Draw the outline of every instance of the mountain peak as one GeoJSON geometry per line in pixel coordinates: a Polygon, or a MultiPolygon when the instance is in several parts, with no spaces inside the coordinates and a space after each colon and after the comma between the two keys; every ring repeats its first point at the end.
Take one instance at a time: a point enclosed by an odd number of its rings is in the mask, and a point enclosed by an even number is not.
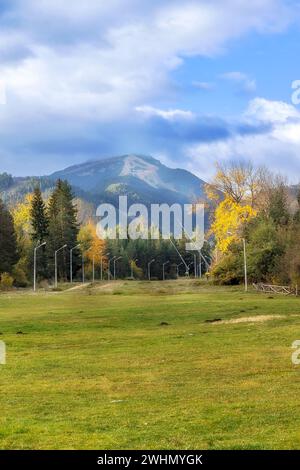
{"type": "Polygon", "coordinates": [[[148,155],[130,154],[125,155],[99,159],[90,161],[70,167],[49,176],[53,179],[61,178],[66,179],[74,186],[84,191],[100,194],[108,187],[112,185],[125,184],[135,192],[143,186],[148,191],[168,191],[181,194],[186,199],[194,199],[203,194],[203,186],[204,182],[188,171],[180,169],[171,169],[164,165],[158,160],[148,155]]]}
{"type": "Polygon", "coordinates": [[[204,181],[184,169],[172,169],[163,164],[159,160],[147,155],[128,154],[123,156],[107,157],[75,165],[41,178],[30,177],[26,178],[14,178],[12,186],[0,195],[5,199],[12,202],[19,200],[27,193],[32,191],[37,182],[43,190],[50,191],[57,179],[65,179],[72,185],[75,195],[98,206],[101,202],[116,203],[119,195],[127,195],[130,203],[137,202],[147,204],[155,203],[182,204],[192,202],[204,197],[204,181]]]}

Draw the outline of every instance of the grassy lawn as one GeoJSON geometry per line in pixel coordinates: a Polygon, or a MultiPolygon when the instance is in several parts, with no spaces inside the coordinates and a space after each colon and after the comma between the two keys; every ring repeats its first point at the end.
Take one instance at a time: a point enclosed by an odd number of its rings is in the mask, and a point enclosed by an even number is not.
{"type": "Polygon", "coordinates": [[[5,449],[174,449],[178,448],[227,449],[300,449],[300,367],[291,363],[291,343],[300,337],[300,298],[278,296],[273,298],[257,293],[245,294],[241,289],[208,287],[195,281],[179,281],[169,282],[116,283],[114,287],[97,285],[79,291],[35,294],[19,292],[0,294],[0,338],[7,344],[7,364],[0,366],[0,448],[5,449]],[[259,315],[283,315],[264,322],[206,322],[215,319],[229,320],[259,315]]]}

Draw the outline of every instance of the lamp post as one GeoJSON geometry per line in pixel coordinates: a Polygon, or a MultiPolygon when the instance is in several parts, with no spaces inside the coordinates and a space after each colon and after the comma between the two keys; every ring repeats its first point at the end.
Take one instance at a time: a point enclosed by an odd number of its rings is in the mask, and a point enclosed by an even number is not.
{"type": "Polygon", "coordinates": [[[177,279],[179,276],[179,267],[184,263],[182,262],[176,265],[177,273],[177,279]]]}
{"type": "Polygon", "coordinates": [[[198,255],[194,254],[194,277],[197,278],[197,256],[198,255]]]}
{"type": "Polygon", "coordinates": [[[43,243],[39,245],[34,248],[34,292],[36,292],[36,283],[37,271],[36,267],[37,255],[37,250],[42,247],[46,245],[46,242],[43,243]]]}
{"type": "Polygon", "coordinates": [[[243,239],[242,238],[243,242],[244,262],[244,274],[245,288],[245,292],[249,291],[248,290],[248,286],[247,271],[247,263],[246,246],[246,241],[244,237],[243,239]]]}
{"type": "Polygon", "coordinates": [[[169,261],[167,261],[163,263],[163,281],[165,281],[165,266],[171,262],[169,261]]]}
{"type": "Polygon", "coordinates": [[[93,284],[95,281],[95,255],[93,255],[92,266],[92,274],[93,284]]]}
{"type": "Polygon", "coordinates": [[[80,245],[79,243],[78,245],[77,245],[70,250],[70,282],[72,285],[73,281],[73,251],[81,246],[80,245]]]}
{"type": "Polygon", "coordinates": [[[67,247],[67,244],[65,244],[65,245],[61,247],[57,250],[55,252],[55,288],[57,288],[58,282],[58,277],[57,260],[57,254],[62,250],[67,247]]]}
{"type": "Polygon", "coordinates": [[[151,267],[152,263],[156,260],[154,259],[152,259],[148,264],[148,278],[150,282],[151,280],[151,267]]]}
{"type": "MultiPolygon", "coordinates": [[[[248,286],[247,269],[247,261],[246,246],[246,242],[245,238],[242,238],[243,245],[243,249],[244,265],[244,280],[245,292],[249,291],[248,290],[248,286]]],[[[229,235],[233,235],[232,232],[228,231],[227,234],[229,235]]]]}
{"type": "Polygon", "coordinates": [[[190,266],[194,264],[194,262],[192,262],[187,265],[186,276],[189,277],[190,270],[190,266]]]}
{"type": "Polygon", "coordinates": [[[137,257],[136,259],[132,260],[131,265],[131,278],[133,279],[134,278],[133,273],[133,263],[135,263],[139,260],[138,259],[137,257]]]}
{"type": "Polygon", "coordinates": [[[108,257],[110,254],[111,253],[107,253],[103,256],[101,256],[101,282],[103,279],[103,259],[104,257],[108,257]]]}
{"type": "Polygon", "coordinates": [[[109,282],[111,278],[110,265],[111,261],[113,261],[116,257],[115,255],[114,257],[108,260],[108,278],[109,282]]]}
{"type": "Polygon", "coordinates": [[[82,283],[86,282],[85,281],[85,266],[84,257],[84,253],[82,253],[82,283]]]}
{"type": "Polygon", "coordinates": [[[117,258],[115,258],[114,263],[114,280],[116,280],[116,262],[121,259],[122,259],[122,256],[121,256],[117,258]]]}

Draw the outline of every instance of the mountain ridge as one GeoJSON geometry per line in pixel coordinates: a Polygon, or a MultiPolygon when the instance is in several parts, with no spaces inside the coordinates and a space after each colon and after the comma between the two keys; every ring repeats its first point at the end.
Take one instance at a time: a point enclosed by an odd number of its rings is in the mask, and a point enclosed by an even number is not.
{"type": "Polygon", "coordinates": [[[13,204],[23,198],[25,194],[33,191],[34,187],[38,184],[46,195],[51,191],[57,179],[65,179],[72,185],[75,196],[96,206],[104,202],[116,204],[119,195],[128,195],[128,203],[141,203],[148,205],[152,203],[166,203],[170,204],[177,203],[181,204],[195,202],[200,199],[206,199],[204,190],[205,182],[189,171],[178,168],[172,169],[165,165],[157,159],[148,155],[129,154],[119,156],[96,159],[73,165],[45,176],[13,177],[3,178],[2,189],[0,180],[0,195],[8,204],[13,204]]]}

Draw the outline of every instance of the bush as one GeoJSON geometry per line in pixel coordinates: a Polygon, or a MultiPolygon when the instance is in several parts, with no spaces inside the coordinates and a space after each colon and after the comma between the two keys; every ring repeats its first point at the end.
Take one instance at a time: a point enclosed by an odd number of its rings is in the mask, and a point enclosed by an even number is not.
{"type": "Polygon", "coordinates": [[[40,288],[45,290],[49,290],[49,282],[47,280],[43,280],[39,282],[39,286],[40,288]]]}
{"type": "Polygon", "coordinates": [[[8,290],[12,288],[14,281],[14,279],[10,274],[6,273],[2,273],[0,279],[0,288],[3,290],[8,290]]]}
{"type": "Polygon", "coordinates": [[[215,283],[222,285],[236,285],[242,282],[243,278],[242,263],[243,261],[234,253],[229,253],[224,255],[217,265],[214,266],[212,270],[212,275],[215,283]]]}
{"type": "Polygon", "coordinates": [[[21,267],[19,263],[18,263],[14,269],[13,271],[14,279],[14,285],[17,287],[23,288],[28,287],[29,283],[25,272],[23,268],[21,267]]]}

